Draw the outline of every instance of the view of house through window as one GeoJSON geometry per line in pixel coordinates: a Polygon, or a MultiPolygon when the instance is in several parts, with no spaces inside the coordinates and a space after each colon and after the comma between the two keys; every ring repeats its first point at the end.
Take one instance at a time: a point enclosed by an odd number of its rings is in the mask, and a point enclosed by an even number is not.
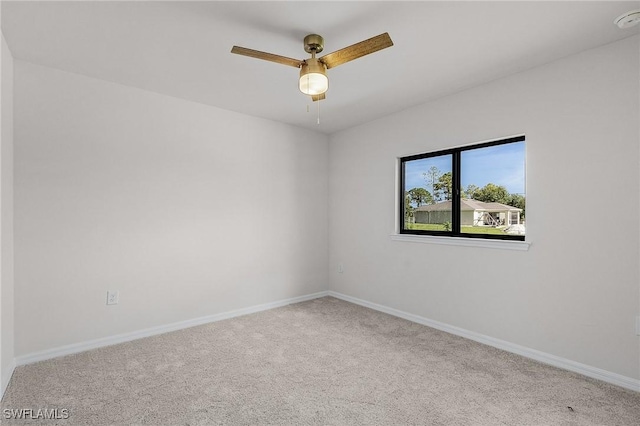
{"type": "Polygon", "coordinates": [[[401,158],[401,233],[523,240],[526,228],[525,195],[525,141],[523,136],[465,147],[401,158]]]}

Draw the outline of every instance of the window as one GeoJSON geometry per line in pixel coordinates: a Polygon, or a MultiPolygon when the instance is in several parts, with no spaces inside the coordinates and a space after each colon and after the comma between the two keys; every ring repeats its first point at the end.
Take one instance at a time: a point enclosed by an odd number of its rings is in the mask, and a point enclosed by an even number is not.
{"type": "Polygon", "coordinates": [[[511,138],[446,150],[400,158],[400,234],[410,234],[514,240],[525,240],[525,136],[511,138]]]}

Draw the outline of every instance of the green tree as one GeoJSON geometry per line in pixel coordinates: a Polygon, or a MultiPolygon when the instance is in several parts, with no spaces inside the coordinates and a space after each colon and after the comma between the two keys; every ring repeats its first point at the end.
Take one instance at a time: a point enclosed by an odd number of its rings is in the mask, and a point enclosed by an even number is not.
{"type": "Polygon", "coordinates": [[[405,191],[404,204],[404,217],[405,223],[409,222],[411,217],[413,217],[413,213],[414,209],[411,204],[411,198],[408,192],[409,191],[405,191]]]}
{"type": "Polygon", "coordinates": [[[450,171],[439,176],[438,180],[434,186],[434,194],[438,194],[434,197],[439,201],[443,199],[447,201],[451,200],[453,195],[452,186],[452,174],[450,171]]]}
{"type": "Polygon", "coordinates": [[[419,207],[424,204],[433,204],[433,198],[430,192],[423,188],[418,187],[412,189],[408,191],[408,195],[412,203],[419,207]]]}
{"type": "Polygon", "coordinates": [[[520,194],[510,194],[509,197],[509,202],[505,204],[522,209],[521,218],[524,219],[525,215],[525,207],[526,201],[524,196],[520,194]]]}
{"type": "Polygon", "coordinates": [[[473,192],[474,199],[479,201],[486,202],[497,202],[507,204],[511,201],[510,195],[506,188],[500,185],[496,185],[492,183],[488,183],[488,184],[481,188],[473,192]]]}
{"type": "Polygon", "coordinates": [[[477,186],[473,184],[469,184],[466,189],[465,188],[462,192],[462,197],[465,198],[471,199],[475,199],[475,192],[481,189],[477,186]]]}
{"type": "Polygon", "coordinates": [[[431,189],[432,200],[431,203],[434,203],[439,200],[439,194],[437,194],[435,187],[441,175],[441,171],[435,166],[432,166],[428,171],[423,173],[423,176],[428,185],[430,185],[431,189]]]}

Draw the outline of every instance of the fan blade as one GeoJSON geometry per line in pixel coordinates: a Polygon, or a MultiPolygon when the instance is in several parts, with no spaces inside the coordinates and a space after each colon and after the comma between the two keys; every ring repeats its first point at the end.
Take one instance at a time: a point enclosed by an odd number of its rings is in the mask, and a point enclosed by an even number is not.
{"type": "Polygon", "coordinates": [[[326,65],[327,69],[329,69],[353,60],[389,47],[393,46],[393,43],[388,33],[384,33],[363,41],[321,57],[319,60],[326,65]]]}
{"type": "Polygon", "coordinates": [[[275,62],[280,64],[287,65],[294,67],[299,68],[303,62],[303,61],[295,59],[273,54],[255,50],[241,47],[237,46],[233,46],[231,53],[242,55],[259,59],[275,62]]]}
{"type": "Polygon", "coordinates": [[[324,100],[326,97],[324,93],[323,94],[317,95],[311,95],[313,102],[320,101],[320,100],[324,100]]]}

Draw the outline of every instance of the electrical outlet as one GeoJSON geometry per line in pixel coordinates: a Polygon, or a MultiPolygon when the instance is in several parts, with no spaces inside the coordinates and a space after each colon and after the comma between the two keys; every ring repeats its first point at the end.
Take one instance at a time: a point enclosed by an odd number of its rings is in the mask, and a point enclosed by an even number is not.
{"type": "Polygon", "coordinates": [[[117,291],[107,291],[107,300],[106,304],[109,305],[114,305],[119,303],[119,292],[117,291]]]}
{"type": "Polygon", "coordinates": [[[338,273],[343,273],[344,271],[344,265],[341,263],[339,263],[338,266],[337,271],[338,269],[338,273]]]}
{"type": "Polygon", "coordinates": [[[639,337],[640,335],[640,316],[637,316],[636,319],[636,333],[639,337]]]}

